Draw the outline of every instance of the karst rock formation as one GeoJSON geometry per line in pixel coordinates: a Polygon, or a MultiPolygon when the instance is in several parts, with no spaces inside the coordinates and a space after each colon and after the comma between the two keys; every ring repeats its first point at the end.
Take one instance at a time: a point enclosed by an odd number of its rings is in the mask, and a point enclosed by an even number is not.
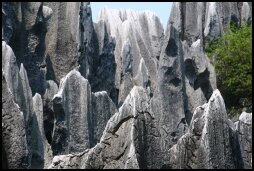
{"type": "Polygon", "coordinates": [[[174,2],[165,32],[159,18],[153,13],[149,11],[120,10],[104,8],[100,11],[96,23],[93,23],[90,2],[2,2],[2,168],[19,169],[65,168],[80,169],[121,169],[125,168],[158,169],[252,169],[252,113],[243,112],[237,121],[233,122],[228,117],[224,101],[216,85],[216,75],[214,67],[204,51],[205,43],[225,33],[225,26],[232,21],[240,25],[246,22],[252,22],[252,2],[174,2]]]}

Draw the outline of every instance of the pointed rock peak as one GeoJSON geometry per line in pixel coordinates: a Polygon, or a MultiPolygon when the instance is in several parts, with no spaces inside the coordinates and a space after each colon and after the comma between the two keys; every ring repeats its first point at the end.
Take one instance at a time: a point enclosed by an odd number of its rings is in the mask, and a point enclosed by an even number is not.
{"type": "Polygon", "coordinates": [[[61,82],[63,85],[63,82],[64,84],[67,79],[72,77],[75,76],[79,78],[83,79],[87,81],[88,80],[84,78],[80,73],[80,72],[75,69],[74,69],[70,71],[66,76],[61,79],[60,84],[60,88],[61,86],[61,82]]]}
{"type": "Polygon", "coordinates": [[[83,77],[80,73],[80,72],[75,69],[74,69],[70,71],[66,76],[61,79],[58,93],[54,95],[53,100],[56,96],[57,97],[61,96],[65,86],[66,86],[67,79],[68,80],[72,78],[77,78],[83,81],[84,81],[84,82],[89,84],[88,80],[83,77]]]}
{"type": "Polygon", "coordinates": [[[26,89],[28,89],[28,90],[30,94],[31,90],[28,79],[26,69],[23,64],[24,63],[21,63],[19,71],[19,73],[21,80],[25,81],[26,82],[22,82],[23,86],[27,86],[26,89]]]}
{"type": "Polygon", "coordinates": [[[141,111],[148,111],[148,99],[149,99],[146,91],[143,87],[139,86],[134,86],[125,100],[122,106],[120,107],[119,111],[125,110],[126,107],[129,107],[129,105],[133,106],[133,112],[134,118],[136,115],[136,111],[134,110],[141,111]]]}
{"type": "Polygon", "coordinates": [[[71,77],[69,76],[74,75],[81,76],[80,72],[74,69],[75,70],[71,70],[66,76],[67,77],[71,77]]]}
{"type": "Polygon", "coordinates": [[[224,103],[224,101],[220,92],[217,88],[215,91],[214,89],[212,96],[210,97],[209,102],[213,102],[217,100],[223,100],[224,103]]]}
{"type": "MultiPolygon", "coordinates": [[[[8,56],[8,57],[13,55],[14,57],[14,53],[11,47],[4,41],[2,41],[2,57],[7,56],[8,56]]],[[[2,60],[3,62],[3,57],[2,60]]]]}
{"type": "Polygon", "coordinates": [[[27,71],[25,69],[22,62],[20,66],[20,71],[18,72],[23,73],[27,71]]]}
{"type": "Polygon", "coordinates": [[[247,124],[252,124],[252,113],[250,113],[242,112],[242,113],[239,118],[239,120],[247,124]]]}
{"type": "Polygon", "coordinates": [[[53,10],[47,6],[43,6],[43,8],[42,13],[43,11],[43,16],[46,20],[50,18],[52,16],[53,12],[53,10]]]}
{"type": "Polygon", "coordinates": [[[35,96],[34,94],[33,99],[41,99],[41,95],[37,93],[35,93],[35,96]]]}
{"type": "Polygon", "coordinates": [[[211,119],[212,120],[224,119],[223,120],[225,123],[227,119],[228,118],[224,101],[223,97],[222,97],[220,92],[217,88],[216,90],[214,90],[212,95],[209,100],[207,104],[207,106],[204,110],[204,113],[206,120],[207,123],[205,124],[209,124],[209,120],[211,119]]]}
{"type": "Polygon", "coordinates": [[[149,77],[148,70],[146,66],[143,58],[141,58],[140,61],[139,65],[138,72],[135,78],[134,77],[136,85],[141,86],[145,88],[148,86],[149,77]]]}

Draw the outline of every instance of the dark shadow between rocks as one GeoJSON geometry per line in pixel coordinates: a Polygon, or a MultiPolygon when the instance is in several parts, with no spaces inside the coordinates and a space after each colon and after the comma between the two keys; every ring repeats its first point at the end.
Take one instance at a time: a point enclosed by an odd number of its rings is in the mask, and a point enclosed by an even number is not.
{"type": "Polygon", "coordinates": [[[58,86],[59,84],[56,79],[55,73],[53,68],[53,64],[51,60],[49,55],[47,55],[46,60],[47,69],[46,76],[46,80],[51,80],[55,81],[58,86]]]}

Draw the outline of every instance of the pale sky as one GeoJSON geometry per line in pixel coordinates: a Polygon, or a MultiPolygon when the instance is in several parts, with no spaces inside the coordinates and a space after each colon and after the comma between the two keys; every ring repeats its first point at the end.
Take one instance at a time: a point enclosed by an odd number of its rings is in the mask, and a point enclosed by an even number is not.
{"type": "Polygon", "coordinates": [[[96,22],[99,11],[105,7],[116,9],[129,9],[145,11],[143,10],[149,10],[153,12],[159,17],[162,24],[164,28],[165,31],[167,23],[170,14],[172,3],[173,2],[92,2],[90,3],[91,5],[93,22],[96,22]]]}

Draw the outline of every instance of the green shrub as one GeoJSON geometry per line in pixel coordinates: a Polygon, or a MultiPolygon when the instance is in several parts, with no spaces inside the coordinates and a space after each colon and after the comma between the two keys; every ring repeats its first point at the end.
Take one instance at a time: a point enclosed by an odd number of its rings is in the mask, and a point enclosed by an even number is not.
{"type": "Polygon", "coordinates": [[[252,25],[250,24],[237,28],[231,26],[228,32],[222,36],[217,38],[210,42],[206,48],[206,51],[209,57],[212,57],[214,62],[217,79],[217,84],[218,88],[221,92],[225,100],[226,105],[228,109],[239,107],[239,98],[247,98],[251,103],[252,99],[252,25]]]}

